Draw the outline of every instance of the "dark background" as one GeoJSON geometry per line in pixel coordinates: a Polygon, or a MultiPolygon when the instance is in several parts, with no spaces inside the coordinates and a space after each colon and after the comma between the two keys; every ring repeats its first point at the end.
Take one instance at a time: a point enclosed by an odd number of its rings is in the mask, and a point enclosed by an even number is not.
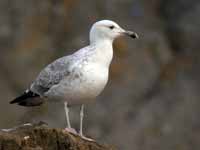
{"type": "MultiPolygon", "coordinates": [[[[115,21],[124,28],[137,32],[140,37],[139,41],[124,37],[117,40],[114,44],[114,59],[111,66],[109,83],[102,94],[98,97],[96,103],[87,106],[84,127],[85,134],[90,136],[100,142],[115,145],[122,150],[200,150],[200,121],[199,117],[200,109],[200,72],[199,68],[200,64],[200,0],[86,0],[82,1],[78,0],[0,0],[0,128],[9,128],[22,123],[30,122],[45,121],[52,127],[64,128],[66,125],[63,106],[62,104],[46,104],[37,108],[26,108],[14,105],[9,105],[9,101],[20,94],[28,87],[35,78],[41,69],[56,58],[69,54],[82,47],[88,44],[88,33],[91,26],[94,22],[104,19],[109,19],[115,21]]],[[[74,127],[78,128],[79,120],[78,115],[79,107],[74,107],[70,114],[72,122],[74,127]]]]}

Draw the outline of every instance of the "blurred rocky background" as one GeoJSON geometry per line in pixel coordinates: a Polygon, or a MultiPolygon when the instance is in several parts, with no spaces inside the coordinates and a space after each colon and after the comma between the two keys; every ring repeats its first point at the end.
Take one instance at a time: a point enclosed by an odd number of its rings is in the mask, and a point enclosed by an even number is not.
{"type": "MultiPolygon", "coordinates": [[[[97,21],[103,19],[108,19],[116,21],[124,28],[137,32],[140,36],[140,40],[134,40],[124,37],[115,41],[114,46],[114,59],[112,63],[109,82],[103,93],[98,97],[96,103],[87,106],[84,124],[85,133],[100,142],[116,145],[119,149],[126,150],[200,150],[200,121],[199,117],[200,111],[200,41],[200,21],[199,17],[200,13],[200,0],[194,0],[92,0],[19,0],[0,0],[0,128],[7,128],[27,122],[45,121],[52,127],[64,128],[66,124],[64,113],[63,105],[55,103],[46,104],[40,107],[32,108],[26,108],[14,105],[9,105],[9,101],[26,89],[42,68],[57,58],[71,53],[80,48],[88,44],[88,32],[92,24],[97,21]]],[[[78,129],[79,119],[79,107],[71,108],[70,116],[73,126],[78,129]]]]}

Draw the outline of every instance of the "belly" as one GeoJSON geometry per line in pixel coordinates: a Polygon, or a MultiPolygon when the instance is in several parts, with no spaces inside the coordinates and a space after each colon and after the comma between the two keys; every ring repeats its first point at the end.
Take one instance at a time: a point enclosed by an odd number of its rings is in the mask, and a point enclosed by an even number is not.
{"type": "Polygon", "coordinates": [[[108,78],[108,69],[104,68],[96,69],[99,67],[94,67],[92,68],[86,68],[83,71],[76,74],[71,78],[69,77],[65,79],[57,85],[50,90],[49,91],[47,95],[47,97],[48,97],[57,101],[62,101],[62,102],[66,101],[71,105],[77,104],[81,104],[89,102],[95,99],[103,90],[107,82],[108,78]]]}

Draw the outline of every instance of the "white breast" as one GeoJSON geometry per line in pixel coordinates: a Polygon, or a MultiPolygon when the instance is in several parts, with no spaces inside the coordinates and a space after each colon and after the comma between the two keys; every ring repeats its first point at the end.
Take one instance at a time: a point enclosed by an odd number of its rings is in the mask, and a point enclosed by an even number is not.
{"type": "Polygon", "coordinates": [[[82,104],[93,99],[100,94],[106,85],[108,78],[109,66],[111,62],[113,53],[112,49],[112,45],[108,45],[106,46],[101,44],[95,49],[90,49],[93,51],[87,52],[83,51],[79,51],[76,55],[79,55],[83,53],[84,58],[82,58],[71,66],[72,74],[71,74],[62,80],[59,84],[52,87],[46,94],[49,99],[55,99],[59,100],[66,101],[70,104],[82,104]]]}
{"type": "Polygon", "coordinates": [[[108,68],[103,67],[98,65],[99,64],[91,64],[83,67],[85,68],[80,70],[82,71],[77,73],[73,75],[75,76],[73,78],[69,77],[63,80],[60,84],[56,85],[49,90],[46,94],[46,96],[50,99],[52,99],[58,101],[67,101],[70,105],[87,103],[89,101],[93,100],[101,93],[105,86],[108,80],[108,68]]]}
{"type": "Polygon", "coordinates": [[[83,90],[89,95],[92,97],[95,97],[99,95],[104,88],[108,80],[108,68],[98,64],[93,64],[88,66],[84,68],[83,90]]]}

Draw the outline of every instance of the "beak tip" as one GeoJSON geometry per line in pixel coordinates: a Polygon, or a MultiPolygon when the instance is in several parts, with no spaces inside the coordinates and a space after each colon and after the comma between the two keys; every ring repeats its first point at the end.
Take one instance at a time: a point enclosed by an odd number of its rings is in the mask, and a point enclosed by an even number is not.
{"type": "Polygon", "coordinates": [[[132,33],[130,36],[135,39],[138,39],[139,37],[137,33],[132,33]]]}
{"type": "Polygon", "coordinates": [[[124,33],[134,39],[138,39],[139,37],[137,33],[131,31],[127,31],[124,33]]]}

